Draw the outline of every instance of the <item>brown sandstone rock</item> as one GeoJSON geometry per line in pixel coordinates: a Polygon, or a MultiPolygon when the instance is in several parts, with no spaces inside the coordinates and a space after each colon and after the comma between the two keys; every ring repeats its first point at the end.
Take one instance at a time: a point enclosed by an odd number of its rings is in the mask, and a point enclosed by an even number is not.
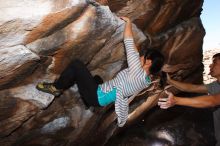
{"type": "MultiPolygon", "coordinates": [[[[126,66],[126,61],[123,43],[123,21],[116,16],[129,16],[134,23],[133,28],[135,36],[135,40],[138,46],[145,41],[147,47],[157,47],[165,56],[167,65],[165,65],[164,70],[170,73],[175,78],[181,80],[185,79],[190,82],[202,82],[202,43],[205,32],[199,17],[201,12],[202,0],[193,1],[189,0],[182,1],[170,0],[158,1],[160,0],[141,0],[135,1],[121,0],[97,1],[108,6],[102,6],[92,0],[79,0],[75,1],[67,0],[16,0],[9,0],[4,2],[0,1],[0,46],[0,94],[1,102],[0,106],[5,107],[0,124],[1,138],[0,145],[40,145],[44,146],[53,145],[102,145],[113,135],[119,131],[114,121],[115,120],[114,109],[110,106],[103,108],[98,108],[93,111],[85,108],[80,98],[76,86],[67,91],[58,100],[48,94],[40,92],[35,89],[36,84],[41,81],[53,82],[71,60],[79,58],[86,64],[93,74],[99,74],[106,80],[112,78],[115,74],[126,66]],[[14,119],[19,115],[23,116],[18,122],[14,119]],[[97,138],[101,139],[97,144],[97,138]]],[[[164,96],[164,94],[155,94],[160,90],[147,91],[143,96],[138,96],[136,100],[132,102],[130,108],[131,115],[128,121],[128,125],[136,121],[155,105],[159,96],[164,96]],[[154,95],[147,100],[146,97],[150,95],[154,95]],[[134,114],[137,110],[139,114],[134,114]]]]}

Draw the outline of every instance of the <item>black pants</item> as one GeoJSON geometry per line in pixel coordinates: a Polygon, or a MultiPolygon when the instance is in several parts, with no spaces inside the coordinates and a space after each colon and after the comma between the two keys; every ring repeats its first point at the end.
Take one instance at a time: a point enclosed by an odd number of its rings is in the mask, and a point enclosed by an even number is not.
{"type": "Polygon", "coordinates": [[[63,71],[58,80],[55,81],[54,86],[58,89],[63,89],[65,90],[69,88],[75,84],[76,83],[78,87],[80,95],[81,95],[82,99],[86,105],[87,107],[92,106],[99,106],[97,96],[97,92],[98,84],[87,68],[84,63],[78,60],[74,60],[74,61],[70,63],[64,71],[63,71]]]}

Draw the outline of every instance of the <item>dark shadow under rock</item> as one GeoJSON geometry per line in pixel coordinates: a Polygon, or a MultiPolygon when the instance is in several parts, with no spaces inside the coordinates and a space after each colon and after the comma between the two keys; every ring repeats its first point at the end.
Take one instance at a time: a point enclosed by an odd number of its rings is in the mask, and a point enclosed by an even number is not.
{"type": "Polygon", "coordinates": [[[150,114],[137,125],[129,127],[128,129],[117,134],[114,138],[110,139],[106,146],[132,145],[133,146],[137,145],[140,146],[199,146],[214,146],[215,144],[213,124],[212,113],[212,109],[196,109],[179,107],[175,107],[168,110],[162,110],[155,107],[150,114]]]}

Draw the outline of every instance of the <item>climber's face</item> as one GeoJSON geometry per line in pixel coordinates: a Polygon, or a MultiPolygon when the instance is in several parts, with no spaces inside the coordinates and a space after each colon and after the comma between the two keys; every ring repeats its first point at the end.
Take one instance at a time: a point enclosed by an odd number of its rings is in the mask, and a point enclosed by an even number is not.
{"type": "Polygon", "coordinates": [[[152,60],[150,59],[146,59],[143,65],[143,68],[149,76],[150,73],[150,68],[152,64],[152,60]]]}
{"type": "Polygon", "coordinates": [[[216,78],[220,78],[220,57],[216,57],[215,59],[214,57],[212,64],[208,67],[210,67],[210,74],[211,76],[216,78]]]}

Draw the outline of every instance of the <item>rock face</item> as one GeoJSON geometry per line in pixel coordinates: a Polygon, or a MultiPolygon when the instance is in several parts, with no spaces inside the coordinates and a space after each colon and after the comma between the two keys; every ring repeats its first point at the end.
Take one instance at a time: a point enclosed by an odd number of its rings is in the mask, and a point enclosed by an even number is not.
{"type": "MultiPolygon", "coordinates": [[[[203,0],[162,0],[140,0],[136,1],[120,0],[122,1],[114,0],[110,1],[104,0],[97,1],[89,0],[10,0],[5,1],[0,0],[0,102],[0,113],[1,117],[0,124],[0,145],[4,146],[15,145],[23,146],[36,145],[42,146],[57,145],[104,145],[110,138],[121,130],[115,124],[115,119],[114,110],[112,105],[102,108],[86,109],[75,86],[68,90],[59,98],[55,99],[51,95],[37,91],[35,87],[38,82],[43,81],[53,82],[60,74],[70,61],[77,58],[83,61],[88,67],[93,74],[98,74],[105,80],[111,79],[115,74],[126,66],[126,61],[123,43],[123,36],[124,22],[117,16],[128,16],[132,19],[136,45],[139,46],[144,42],[146,48],[150,47],[156,48],[162,52],[167,60],[163,70],[170,73],[173,78],[190,82],[197,83],[202,82],[202,45],[205,32],[200,19],[201,8],[203,3],[203,0]]],[[[144,95],[140,95],[130,104],[130,113],[127,126],[137,121],[139,118],[144,116],[148,110],[155,106],[159,97],[166,95],[154,86],[153,90],[145,92],[144,95]]]]}
{"type": "Polygon", "coordinates": [[[116,136],[112,137],[106,145],[109,146],[121,145],[142,146],[183,146],[187,145],[192,146],[214,146],[215,144],[213,129],[212,124],[213,126],[212,115],[209,113],[212,111],[205,109],[199,109],[185,108],[176,107],[166,110],[154,109],[154,112],[147,117],[143,118],[140,123],[132,126],[116,135],[116,136]],[[167,114],[169,116],[163,116],[167,114]]]}

